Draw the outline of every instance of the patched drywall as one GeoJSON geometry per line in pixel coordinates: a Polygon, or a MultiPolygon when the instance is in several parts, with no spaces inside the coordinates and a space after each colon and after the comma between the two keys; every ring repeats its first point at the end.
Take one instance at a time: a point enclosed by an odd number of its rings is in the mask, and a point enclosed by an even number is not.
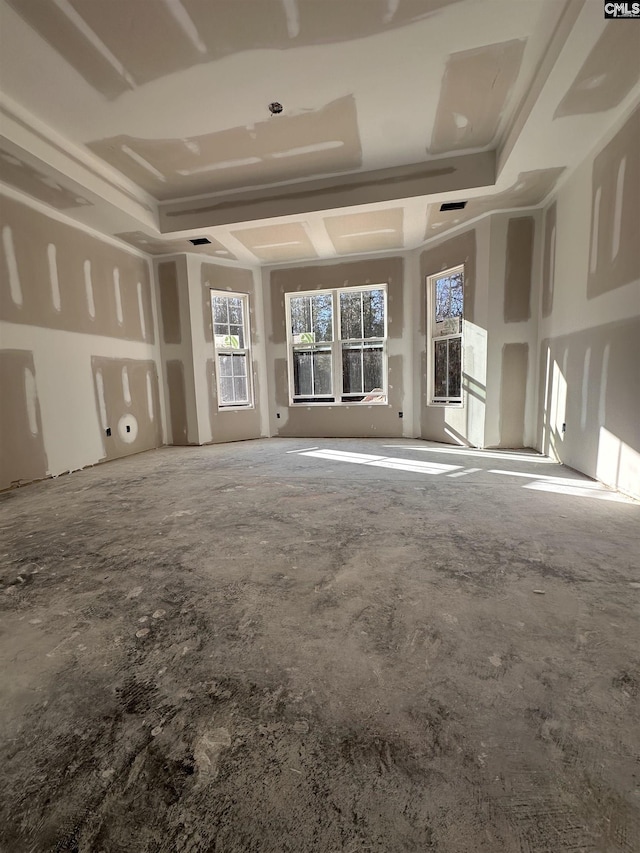
{"type": "Polygon", "coordinates": [[[0,350],[0,385],[2,401],[0,408],[0,490],[16,485],[45,477],[48,469],[33,352],[20,350],[0,350]]]}
{"type": "Polygon", "coordinates": [[[529,347],[527,343],[510,343],[504,345],[502,349],[502,359],[500,405],[500,447],[507,448],[523,448],[525,444],[525,418],[527,383],[529,360],[529,347]]]}
{"type": "Polygon", "coordinates": [[[430,239],[441,232],[495,210],[528,207],[534,206],[542,202],[551,191],[564,170],[563,166],[520,173],[516,182],[504,191],[469,201],[463,210],[441,211],[439,204],[430,205],[428,209],[425,239],[430,239]]]}
{"type": "Polygon", "coordinates": [[[555,205],[556,228],[553,300],[548,312],[543,310],[539,326],[539,374],[537,424],[537,446],[571,467],[640,498],[640,259],[638,196],[638,122],[640,114],[638,109],[626,122],[612,128],[600,147],[572,173],[551,202],[547,216],[555,205]]]}
{"type": "Polygon", "coordinates": [[[378,251],[400,249],[404,246],[403,221],[404,215],[402,207],[381,210],[324,217],[324,225],[338,255],[357,253],[368,253],[378,251]]]}
{"type": "Polygon", "coordinates": [[[105,458],[110,459],[118,458],[160,446],[162,436],[157,369],[154,361],[122,358],[108,358],[96,356],[91,359],[97,411],[102,429],[105,458]]]}
{"type": "Polygon", "coordinates": [[[62,213],[47,215],[3,196],[0,204],[2,227],[0,339],[4,350],[0,351],[2,400],[1,408],[3,472],[0,487],[71,471],[117,457],[160,446],[163,439],[163,403],[158,386],[158,351],[153,303],[147,261],[73,225],[62,213]]]}
{"type": "Polygon", "coordinates": [[[158,287],[160,296],[160,313],[162,322],[163,340],[165,344],[181,344],[182,340],[180,307],[177,266],[175,261],[168,261],[157,264],[158,287]]]}
{"type": "Polygon", "coordinates": [[[321,108],[278,117],[277,121],[262,121],[248,128],[243,126],[192,137],[168,139],[138,138],[122,135],[87,143],[92,151],[159,199],[291,180],[313,176],[357,170],[363,164],[354,96],[349,95],[337,99],[321,108]]]}
{"type": "Polygon", "coordinates": [[[504,322],[509,323],[521,322],[529,320],[531,316],[531,303],[532,269],[535,225],[533,217],[528,216],[509,219],[507,233],[504,296],[504,322]]]}
{"type": "Polygon", "coordinates": [[[592,49],[573,82],[560,102],[554,114],[554,118],[599,112],[612,109],[621,103],[623,99],[640,79],[640,33],[637,26],[617,20],[611,20],[606,23],[602,34],[592,49]]]}
{"type": "Polygon", "coordinates": [[[125,3],[116,15],[111,6],[89,0],[70,0],[66,3],[37,3],[9,0],[9,4],[94,87],[106,97],[114,98],[130,89],[202,63],[208,63],[236,53],[252,50],[276,50],[340,42],[376,34],[427,17],[461,0],[429,0],[393,2],[386,0],[353,0],[335,5],[329,15],[321,3],[298,0],[292,4],[276,0],[243,0],[237,3],[226,0],[184,0],[180,3],[153,3],[153,38],[149,38],[149,14],[146,2],[125,3]]]}
{"type": "Polygon", "coordinates": [[[399,417],[406,401],[403,368],[405,360],[412,358],[412,341],[410,336],[404,336],[404,304],[406,284],[404,278],[404,261],[401,257],[365,259],[348,263],[314,265],[272,270],[269,274],[269,312],[267,316],[267,332],[269,336],[268,367],[275,406],[271,419],[272,434],[284,436],[317,437],[327,436],[346,437],[386,436],[398,437],[403,435],[403,419],[399,417]],[[367,404],[291,405],[289,399],[286,335],[285,293],[387,283],[388,327],[388,404],[367,404]]]}
{"type": "Polygon", "coordinates": [[[556,229],[557,223],[557,209],[555,201],[545,212],[544,225],[544,247],[542,277],[542,299],[541,312],[543,317],[547,317],[552,313],[555,282],[555,258],[557,233],[556,229]]]}
{"type": "Polygon", "coordinates": [[[155,340],[148,261],[94,237],[70,225],[39,212],[26,205],[5,197],[0,208],[0,319],[9,322],[151,343],[155,340]]]}
{"type": "Polygon", "coordinates": [[[484,46],[450,55],[446,65],[429,150],[430,154],[440,154],[456,150],[482,148],[490,144],[494,139],[510,92],[518,76],[527,40],[513,40],[484,46]]]}
{"type": "Polygon", "coordinates": [[[91,206],[91,202],[74,190],[65,186],[57,179],[39,169],[7,150],[0,149],[0,181],[21,191],[57,209],[61,210],[91,206]]]}
{"type": "Polygon", "coordinates": [[[638,238],[640,219],[640,106],[635,111],[624,126],[594,160],[592,180],[592,212],[589,257],[589,272],[587,292],[590,299],[605,292],[625,285],[640,278],[640,242],[638,238]]]}
{"type": "Polygon", "coordinates": [[[541,449],[553,457],[607,484],[640,498],[640,334],[640,316],[589,328],[575,333],[542,340],[540,354],[540,396],[542,404],[539,410],[538,423],[541,449]]]}
{"type": "Polygon", "coordinates": [[[165,366],[168,391],[168,406],[171,429],[171,440],[173,445],[189,445],[188,434],[188,423],[184,365],[182,361],[177,359],[166,360],[165,366]]]}

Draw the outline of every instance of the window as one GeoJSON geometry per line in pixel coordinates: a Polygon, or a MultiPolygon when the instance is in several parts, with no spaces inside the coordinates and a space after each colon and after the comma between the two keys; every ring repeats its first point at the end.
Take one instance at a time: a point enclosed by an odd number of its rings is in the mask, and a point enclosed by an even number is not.
{"type": "Polygon", "coordinates": [[[430,356],[429,399],[432,404],[462,404],[462,342],[464,287],[464,267],[457,267],[429,277],[427,281],[427,293],[430,321],[428,325],[430,332],[430,356]]]}
{"type": "Polygon", "coordinates": [[[288,325],[290,395],[292,403],[387,403],[386,330],[387,320],[385,284],[298,294],[286,294],[288,325]]]}
{"type": "Polygon", "coordinates": [[[211,290],[211,303],[213,322],[214,345],[216,358],[216,373],[219,408],[240,407],[249,407],[253,405],[250,367],[251,363],[248,321],[248,298],[247,294],[224,293],[211,290]]]}

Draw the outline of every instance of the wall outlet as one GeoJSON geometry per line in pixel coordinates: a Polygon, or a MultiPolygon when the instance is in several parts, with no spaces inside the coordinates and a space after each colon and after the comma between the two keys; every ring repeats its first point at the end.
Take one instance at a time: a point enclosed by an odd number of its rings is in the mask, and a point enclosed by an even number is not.
{"type": "Polygon", "coordinates": [[[403,419],[403,413],[401,410],[398,414],[398,417],[401,419],[403,419]]]}
{"type": "Polygon", "coordinates": [[[107,427],[105,431],[107,436],[110,437],[111,435],[111,428],[109,427],[107,427]]]}

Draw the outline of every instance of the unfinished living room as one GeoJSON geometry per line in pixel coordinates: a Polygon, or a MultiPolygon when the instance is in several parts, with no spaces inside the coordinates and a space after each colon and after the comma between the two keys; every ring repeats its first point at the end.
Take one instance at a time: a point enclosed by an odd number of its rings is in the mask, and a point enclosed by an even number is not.
{"type": "Polygon", "coordinates": [[[0,0],[0,851],[19,853],[635,853],[640,850],[640,17],[636,4],[565,0],[0,0]]]}

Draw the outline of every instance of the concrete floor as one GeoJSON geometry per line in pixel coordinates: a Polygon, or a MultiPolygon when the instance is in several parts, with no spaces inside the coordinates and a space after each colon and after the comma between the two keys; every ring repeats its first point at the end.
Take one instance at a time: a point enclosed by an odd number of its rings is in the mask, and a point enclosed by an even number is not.
{"type": "Polygon", "coordinates": [[[0,494],[1,565],[0,846],[3,851],[82,851],[88,853],[315,853],[637,853],[640,849],[640,580],[637,563],[640,507],[535,454],[469,452],[417,441],[269,440],[200,448],[167,448],[0,494]]]}

